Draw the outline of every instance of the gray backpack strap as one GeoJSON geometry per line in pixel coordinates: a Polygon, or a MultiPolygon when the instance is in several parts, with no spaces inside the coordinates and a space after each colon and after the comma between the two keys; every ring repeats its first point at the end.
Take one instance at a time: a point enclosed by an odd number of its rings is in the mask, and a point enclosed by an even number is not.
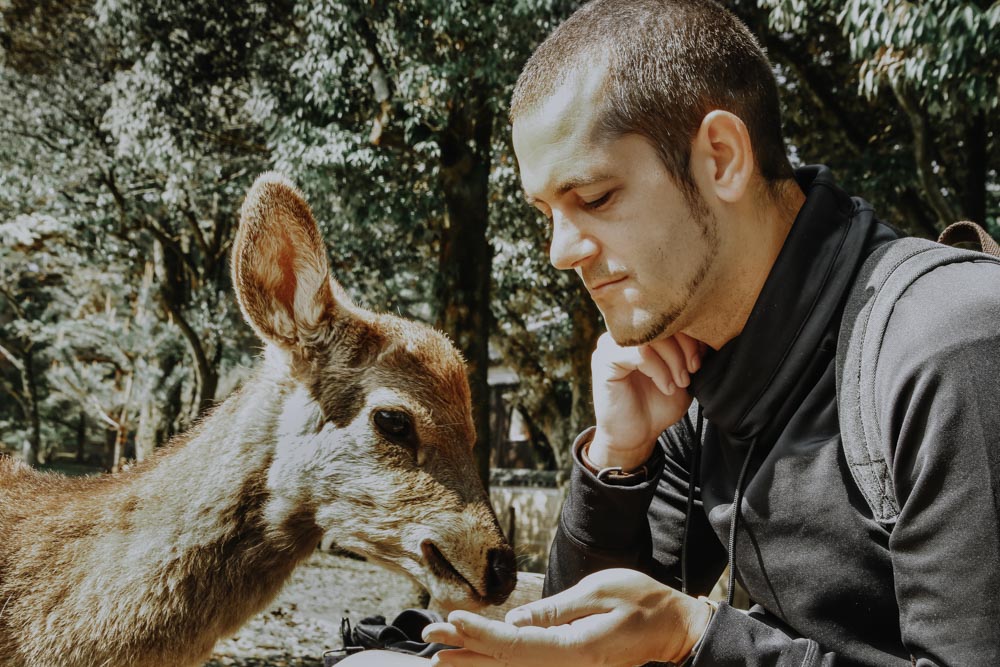
{"type": "Polygon", "coordinates": [[[895,495],[890,464],[883,453],[890,448],[884,447],[876,410],[875,377],[884,335],[896,302],[917,279],[936,268],[957,262],[976,261],[998,262],[995,258],[978,252],[963,250],[916,238],[902,238],[880,246],[864,262],[849,292],[840,328],[836,361],[836,374],[839,420],[844,451],[850,471],[877,521],[888,526],[894,525],[900,509],[895,495]]]}

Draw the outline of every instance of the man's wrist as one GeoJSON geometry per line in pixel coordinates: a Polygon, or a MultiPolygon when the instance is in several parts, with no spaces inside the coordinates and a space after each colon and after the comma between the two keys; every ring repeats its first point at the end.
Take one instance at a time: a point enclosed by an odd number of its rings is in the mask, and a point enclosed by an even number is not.
{"type": "Polygon", "coordinates": [[[686,665],[692,663],[700,648],[708,631],[708,627],[714,617],[718,607],[718,603],[704,596],[699,596],[698,600],[706,604],[709,608],[707,620],[704,623],[701,631],[692,647],[689,651],[687,656],[681,664],[686,665]]]}
{"type": "Polygon", "coordinates": [[[581,454],[597,469],[620,467],[625,472],[634,472],[644,466],[654,451],[655,441],[644,447],[631,447],[627,448],[617,447],[597,429],[591,441],[583,444],[581,454]]]}
{"type": "Polygon", "coordinates": [[[689,667],[693,662],[707,634],[709,625],[714,617],[718,607],[717,603],[704,596],[699,596],[696,600],[691,598],[688,600],[697,603],[692,606],[693,613],[698,614],[693,619],[689,616],[691,623],[690,627],[695,631],[689,633],[685,642],[681,648],[680,655],[674,655],[666,656],[668,664],[672,664],[681,667],[689,667]]]}

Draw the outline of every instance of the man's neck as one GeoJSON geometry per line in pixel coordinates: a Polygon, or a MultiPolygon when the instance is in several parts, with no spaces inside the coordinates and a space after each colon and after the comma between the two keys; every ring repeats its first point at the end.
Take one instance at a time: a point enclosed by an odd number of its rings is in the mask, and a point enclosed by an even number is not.
{"type": "Polygon", "coordinates": [[[800,209],[805,201],[805,196],[795,180],[789,179],[781,185],[776,197],[762,194],[753,202],[747,201],[729,212],[735,222],[723,225],[729,233],[722,245],[718,262],[722,263],[714,273],[714,280],[706,286],[702,296],[699,317],[684,329],[685,333],[717,350],[741,333],[755,305],[800,209]]]}

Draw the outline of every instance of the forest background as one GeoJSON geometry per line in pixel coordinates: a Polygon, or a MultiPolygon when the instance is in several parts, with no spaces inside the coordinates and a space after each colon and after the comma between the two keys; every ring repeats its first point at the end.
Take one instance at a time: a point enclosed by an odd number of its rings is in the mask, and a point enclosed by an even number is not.
{"type": "MultiPolygon", "coordinates": [[[[591,422],[588,358],[604,325],[578,280],[548,267],[546,225],[521,197],[507,119],[507,105],[515,78],[534,46],[580,3],[566,0],[287,0],[232,2],[189,0],[0,0],[0,446],[37,465],[66,452],[82,459],[95,450],[110,469],[123,457],[143,459],[236,387],[252,366],[259,344],[239,315],[229,284],[228,253],[243,196],[256,175],[269,168],[283,171],[302,187],[330,245],[333,272],[359,304],[434,323],[452,337],[469,362],[480,442],[490,442],[489,365],[512,368],[520,380],[510,397],[551,448],[536,460],[561,468],[573,435],[591,422]]],[[[794,163],[827,163],[849,191],[872,201],[883,218],[917,235],[932,237],[954,219],[973,219],[999,237],[1000,2],[834,0],[734,0],[726,2],[757,34],[772,60],[782,89],[784,127],[794,163]]],[[[487,448],[481,448],[481,471],[487,475],[487,448]]]]}

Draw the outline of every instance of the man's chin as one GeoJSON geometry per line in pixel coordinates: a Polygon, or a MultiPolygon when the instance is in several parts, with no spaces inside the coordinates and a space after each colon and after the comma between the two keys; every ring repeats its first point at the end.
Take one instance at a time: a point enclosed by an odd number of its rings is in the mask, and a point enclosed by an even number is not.
{"type": "Polygon", "coordinates": [[[616,344],[622,347],[632,347],[646,344],[662,336],[666,333],[673,322],[673,318],[662,317],[658,319],[644,317],[644,321],[638,323],[630,321],[624,323],[605,316],[605,322],[609,333],[616,344]]]}

